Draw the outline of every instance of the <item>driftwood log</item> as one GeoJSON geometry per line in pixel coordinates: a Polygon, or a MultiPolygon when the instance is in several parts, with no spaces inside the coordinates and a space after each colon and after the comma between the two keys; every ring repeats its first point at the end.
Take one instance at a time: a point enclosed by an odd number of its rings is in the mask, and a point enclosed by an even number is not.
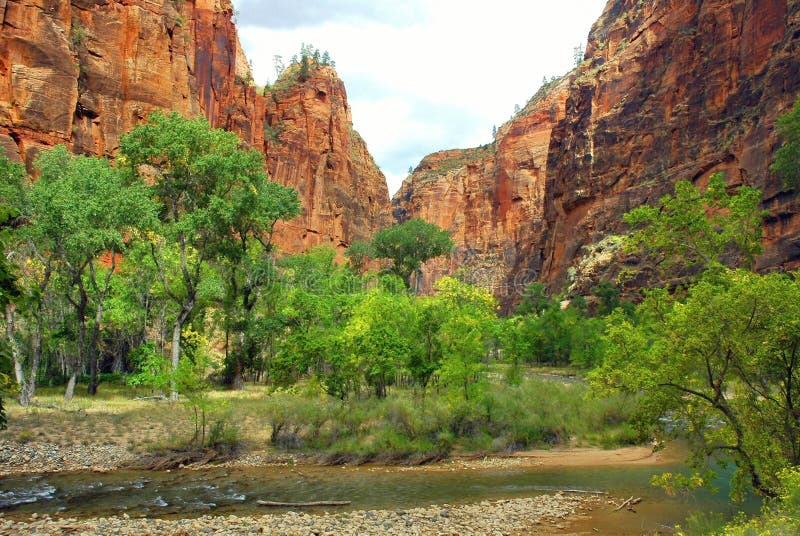
{"type": "Polygon", "coordinates": [[[351,501],[324,501],[302,502],[282,502],[258,500],[257,504],[261,506],[270,507],[307,507],[330,506],[343,506],[351,504],[351,501]]]}
{"type": "Polygon", "coordinates": [[[615,512],[627,507],[628,511],[634,511],[631,507],[638,504],[643,500],[640,498],[635,498],[632,496],[621,504],[613,511],[615,512]]]}
{"type": "Polygon", "coordinates": [[[607,492],[601,491],[584,490],[576,489],[558,489],[553,491],[560,493],[584,494],[603,495],[607,495],[607,492]]]}

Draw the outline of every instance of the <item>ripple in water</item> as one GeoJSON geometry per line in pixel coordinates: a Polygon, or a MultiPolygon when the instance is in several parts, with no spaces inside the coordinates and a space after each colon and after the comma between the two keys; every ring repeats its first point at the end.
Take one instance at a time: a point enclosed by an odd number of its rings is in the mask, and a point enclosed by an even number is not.
{"type": "Polygon", "coordinates": [[[0,491],[0,509],[25,504],[34,503],[43,500],[52,500],[57,490],[55,486],[44,484],[26,489],[18,489],[6,491],[0,491]]]}

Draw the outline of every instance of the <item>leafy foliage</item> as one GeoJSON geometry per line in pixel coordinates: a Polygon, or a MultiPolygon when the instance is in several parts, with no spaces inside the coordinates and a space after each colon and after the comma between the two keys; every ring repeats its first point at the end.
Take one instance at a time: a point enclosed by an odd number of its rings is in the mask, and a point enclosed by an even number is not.
{"type": "Polygon", "coordinates": [[[407,287],[411,287],[411,279],[413,275],[418,273],[423,263],[430,259],[450,253],[454,246],[448,232],[420,219],[412,219],[403,223],[377,232],[373,238],[372,244],[375,257],[388,259],[392,261],[391,271],[402,279],[407,287]]]}
{"type": "Polygon", "coordinates": [[[639,207],[626,214],[623,219],[631,226],[632,232],[625,241],[625,251],[643,254],[658,266],[662,274],[678,273],[686,269],[706,270],[716,265],[727,263],[735,265],[743,262],[750,266],[761,251],[760,239],[762,232],[761,222],[764,214],[759,207],[761,191],[746,186],[740,187],[736,195],[730,196],[727,192],[723,174],[716,173],[710,177],[707,189],[703,192],[687,180],[676,183],[674,195],[667,195],[661,198],[658,207],[645,206],[639,207]]]}
{"type": "Polygon", "coordinates": [[[800,183],[800,97],[789,112],[779,118],[776,124],[776,128],[784,140],[784,144],[776,153],[776,158],[771,167],[772,171],[776,173],[783,179],[785,189],[796,189],[800,183]]]}
{"type": "Polygon", "coordinates": [[[156,112],[122,139],[120,152],[123,164],[132,177],[150,178],[153,197],[161,204],[160,223],[155,230],[169,243],[176,243],[177,253],[152,241],[151,254],[165,293],[176,307],[172,341],[172,366],[175,371],[179,367],[181,331],[194,316],[203,283],[208,281],[207,263],[221,259],[227,272],[225,279],[229,323],[227,329],[236,331],[242,338],[235,352],[233,370],[238,371],[241,363],[251,353],[252,343],[248,338],[257,291],[263,281],[265,254],[271,252],[271,237],[274,225],[280,219],[292,217],[300,212],[296,192],[266,180],[263,156],[254,150],[241,150],[236,134],[210,127],[205,119],[186,119],[175,113],[168,115],[156,112]],[[171,270],[166,262],[176,258],[178,263],[171,270]],[[180,274],[178,278],[170,278],[168,272],[180,274]],[[260,246],[260,252],[252,250],[260,246]]]}
{"type": "Polygon", "coordinates": [[[714,455],[733,461],[739,470],[735,482],[739,491],[747,484],[760,493],[773,496],[778,486],[775,476],[781,468],[800,463],[800,425],[794,394],[800,386],[799,370],[800,326],[795,319],[800,312],[800,286],[794,277],[783,274],[758,275],[743,271],[731,271],[705,278],[691,289],[685,301],[679,303],[662,291],[651,292],[638,311],[638,325],[620,313],[611,316],[607,340],[609,351],[603,365],[591,375],[597,386],[634,393],[644,392],[647,396],[644,408],[653,423],[659,417],[681,424],[693,445],[695,469],[701,470],[714,455]]]}
{"type": "Polygon", "coordinates": [[[776,477],[780,483],[778,495],[775,501],[767,502],[762,509],[761,515],[749,520],[745,519],[741,516],[718,530],[713,532],[714,536],[788,535],[800,533],[800,469],[793,467],[781,471],[776,477]]]}
{"type": "MultiPolygon", "coordinates": [[[[15,386],[11,376],[12,364],[12,352],[10,341],[3,339],[0,343],[0,430],[6,429],[7,423],[4,402],[4,398],[15,391],[15,386]]],[[[4,309],[20,298],[20,292],[16,282],[17,277],[15,268],[3,254],[0,258],[0,306],[4,309]]],[[[5,197],[4,193],[0,193],[0,250],[4,250],[9,239],[9,231],[7,227],[12,219],[16,216],[16,212],[12,205],[6,203],[11,200],[5,197]]],[[[21,166],[11,163],[4,157],[0,157],[0,180],[5,184],[19,181],[22,176],[21,166]]]]}

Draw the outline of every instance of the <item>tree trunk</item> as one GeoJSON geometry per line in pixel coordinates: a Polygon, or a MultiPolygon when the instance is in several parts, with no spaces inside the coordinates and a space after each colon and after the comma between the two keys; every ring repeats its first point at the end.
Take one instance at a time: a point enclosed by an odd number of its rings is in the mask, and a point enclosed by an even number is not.
{"type": "Polygon", "coordinates": [[[103,310],[103,300],[100,298],[95,315],[95,323],[93,327],[91,342],[89,350],[89,370],[90,376],[89,380],[88,393],[93,396],[97,393],[98,383],[97,377],[98,373],[98,351],[100,335],[100,325],[102,320],[103,310]]]}
{"type": "Polygon", "coordinates": [[[42,341],[43,337],[42,330],[41,318],[38,318],[34,337],[30,370],[27,377],[21,385],[20,399],[20,403],[23,407],[29,405],[31,399],[34,397],[36,388],[36,381],[38,374],[38,370],[42,352],[42,341]]]}
{"type": "Polygon", "coordinates": [[[24,381],[24,372],[23,365],[18,343],[15,334],[14,309],[14,305],[10,303],[6,305],[5,311],[6,335],[11,350],[14,368],[15,378],[18,384],[22,385],[24,381]]]}
{"type": "Polygon", "coordinates": [[[77,367],[73,367],[72,372],[66,387],[64,398],[65,402],[71,401],[74,395],[74,392],[77,379],[77,374],[78,372],[77,367]]]}
{"type": "Polygon", "coordinates": [[[94,396],[97,391],[97,357],[96,352],[92,349],[90,349],[89,354],[89,375],[88,394],[94,396]]]}
{"type": "Polygon", "coordinates": [[[244,390],[244,383],[243,374],[244,362],[246,355],[246,335],[243,330],[242,332],[238,333],[237,340],[233,351],[234,367],[232,381],[232,389],[238,391],[244,390]]]}
{"type": "Polygon", "coordinates": [[[233,378],[232,381],[232,386],[233,390],[240,391],[244,389],[244,383],[242,367],[242,363],[241,359],[237,358],[236,360],[233,378]]]}
{"type": "Polygon", "coordinates": [[[182,327],[181,314],[176,319],[173,328],[171,358],[173,377],[170,381],[170,385],[171,391],[170,398],[173,402],[177,400],[178,396],[174,375],[178,368],[180,356],[180,343],[182,327]]]}

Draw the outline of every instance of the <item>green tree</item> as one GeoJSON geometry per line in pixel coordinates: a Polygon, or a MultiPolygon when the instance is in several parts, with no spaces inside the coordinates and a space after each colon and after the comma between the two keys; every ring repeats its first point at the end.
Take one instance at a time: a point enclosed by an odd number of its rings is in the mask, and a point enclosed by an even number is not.
{"type": "MultiPolygon", "coordinates": [[[[16,317],[25,301],[24,283],[20,282],[18,267],[14,266],[10,259],[18,256],[14,250],[20,250],[19,240],[14,236],[13,230],[15,222],[25,208],[24,192],[25,172],[21,164],[11,162],[5,157],[0,157],[0,247],[4,253],[0,266],[0,301],[5,313],[5,329],[6,339],[0,348],[0,359],[3,363],[0,367],[0,374],[7,374],[0,377],[0,398],[4,389],[8,390],[12,383],[6,369],[6,363],[9,370],[13,369],[15,378],[20,390],[20,404],[27,406],[35,384],[35,372],[38,367],[38,360],[31,359],[31,367],[34,371],[31,375],[26,377],[25,372],[24,354],[21,350],[16,331],[16,317]]],[[[0,428],[6,425],[0,410],[0,428]]]]}
{"type": "Polygon", "coordinates": [[[441,366],[443,355],[442,345],[439,335],[442,326],[448,317],[447,304],[435,297],[418,297],[411,303],[414,310],[414,320],[412,346],[406,367],[416,385],[420,387],[424,396],[428,385],[433,375],[441,366]]]}
{"type": "Polygon", "coordinates": [[[88,391],[95,395],[97,388],[98,359],[105,302],[109,294],[118,256],[126,247],[126,240],[133,227],[155,218],[155,207],[150,200],[144,187],[138,183],[126,185],[122,175],[104,159],[70,155],[65,146],[59,146],[52,150],[41,154],[35,164],[41,176],[30,188],[26,217],[29,223],[19,230],[43,259],[50,258],[66,284],[65,297],[74,309],[77,323],[77,352],[69,365],[70,377],[65,394],[67,400],[72,398],[79,368],[88,363],[90,377],[88,391]],[[108,253],[109,266],[102,266],[98,257],[108,253]]]}
{"type": "Polygon", "coordinates": [[[442,354],[441,365],[438,372],[440,381],[449,388],[452,394],[457,394],[467,400],[474,399],[484,391],[486,366],[483,361],[488,352],[488,345],[496,330],[496,318],[497,302],[487,290],[471,286],[450,277],[444,277],[437,284],[437,298],[446,305],[447,315],[440,328],[438,336],[442,354]]]}
{"type": "Polygon", "coordinates": [[[276,315],[280,322],[278,349],[270,364],[270,373],[272,382],[285,385],[293,383],[306,374],[316,375],[322,386],[329,394],[345,399],[357,386],[358,371],[355,363],[347,357],[346,346],[341,337],[344,328],[361,298],[361,281],[348,270],[335,262],[336,251],[329,247],[317,247],[302,255],[291,256],[280,261],[280,265],[283,269],[282,292],[276,315]]]}
{"type": "MultiPolygon", "coordinates": [[[[7,420],[4,403],[5,397],[10,393],[14,392],[15,388],[11,375],[12,360],[11,341],[7,339],[0,342],[0,430],[5,430],[7,426],[7,420]]],[[[16,283],[15,268],[4,254],[0,258],[0,307],[6,308],[20,297],[20,293],[16,283]]],[[[9,239],[9,231],[8,227],[12,219],[16,217],[17,213],[13,207],[3,203],[0,207],[0,243],[0,251],[4,251],[6,243],[9,239]]],[[[0,158],[0,173],[6,176],[10,174],[16,174],[20,171],[10,166],[5,158],[0,158]]]]}
{"type": "Polygon", "coordinates": [[[344,252],[348,260],[348,264],[351,270],[356,274],[361,274],[366,270],[367,264],[375,255],[373,248],[371,243],[363,241],[354,241],[349,248],[344,252]]]}
{"type": "Polygon", "coordinates": [[[372,243],[376,258],[390,259],[393,263],[391,268],[391,272],[402,278],[407,288],[411,287],[412,276],[420,272],[422,264],[430,259],[450,253],[453,249],[454,245],[448,232],[431,223],[426,222],[420,219],[413,219],[378,232],[374,235],[372,243]]]}
{"type": "Polygon", "coordinates": [[[624,215],[623,220],[631,226],[633,232],[625,239],[625,251],[639,253],[653,261],[663,274],[669,273],[677,275],[687,269],[704,270],[723,263],[737,265],[744,263],[751,267],[756,257],[761,251],[762,220],[765,213],[760,209],[761,191],[747,186],[740,187],[734,196],[728,195],[723,174],[719,173],[710,176],[708,188],[703,193],[689,181],[680,181],[676,184],[674,195],[667,195],[661,198],[657,207],[645,206],[639,207],[624,215]]]}
{"type": "Polygon", "coordinates": [[[534,314],[539,315],[551,305],[551,300],[547,293],[545,285],[540,282],[533,282],[526,286],[521,297],[521,301],[516,311],[518,315],[534,314]]]}
{"type": "Polygon", "coordinates": [[[155,230],[164,240],[151,239],[151,254],[165,293],[177,308],[173,322],[171,360],[173,370],[178,370],[182,329],[192,318],[198,305],[202,285],[210,273],[208,265],[220,251],[226,241],[231,241],[236,235],[233,226],[227,224],[235,222],[250,229],[246,239],[256,239],[258,226],[270,221],[268,215],[263,222],[236,220],[246,213],[230,206],[231,191],[237,191],[242,203],[238,208],[250,203],[257,204],[270,197],[268,191],[244,192],[247,188],[263,180],[263,157],[254,151],[239,149],[240,141],[235,134],[211,127],[204,118],[186,119],[176,113],[166,114],[154,112],[147,121],[122,138],[120,149],[120,161],[132,177],[146,178],[151,187],[152,195],[160,205],[160,223],[155,230]],[[172,257],[177,262],[168,264],[172,257]]]}
{"type": "Polygon", "coordinates": [[[407,296],[390,293],[378,288],[367,294],[362,301],[355,306],[352,316],[342,332],[342,338],[350,358],[378,398],[385,398],[388,388],[407,361],[412,347],[408,327],[413,325],[413,310],[407,296]]]}
{"type": "Polygon", "coordinates": [[[252,151],[247,153],[227,194],[219,197],[209,207],[218,240],[214,248],[214,253],[221,268],[225,290],[224,306],[226,338],[233,339],[233,347],[226,359],[227,375],[235,389],[243,389],[243,369],[254,365],[258,351],[255,330],[257,321],[256,306],[264,286],[272,283],[275,271],[272,257],[274,228],[278,221],[291,219],[300,213],[300,204],[295,190],[268,180],[263,170],[264,162],[261,154],[252,151]]]}
{"type": "Polygon", "coordinates": [[[800,182],[800,96],[790,111],[777,120],[776,127],[784,141],[782,146],[776,153],[775,162],[771,165],[771,170],[776,173],[783,179],[785,188],[796,189],[800,182]]]}
{"type": "Polygon", "coordinates": [[[701,471],[716,457],[732,461],[739,469],[734,482],[739,492],[746,483],[763,495],[774,496],[778,485],[776,476],[781,468],[800,464],[800,413],[796,396],[800,386],[800,287],[796,275],[774,274],[763,276],[740,270],[708,275],[691,289],[685,301],[680,303],[662,290],[650,292],[637,311],[639,322],[635,323],[619,309],[610,316],[606,342],[608,349],[603,365],[590,375],[592,382],[601,389],[643,394],[642,421],[663,434],[668,434],[662,423],[683,423],[693,454],[691,465],[698,471],[693,481],[709,483],[701,471]]]}

